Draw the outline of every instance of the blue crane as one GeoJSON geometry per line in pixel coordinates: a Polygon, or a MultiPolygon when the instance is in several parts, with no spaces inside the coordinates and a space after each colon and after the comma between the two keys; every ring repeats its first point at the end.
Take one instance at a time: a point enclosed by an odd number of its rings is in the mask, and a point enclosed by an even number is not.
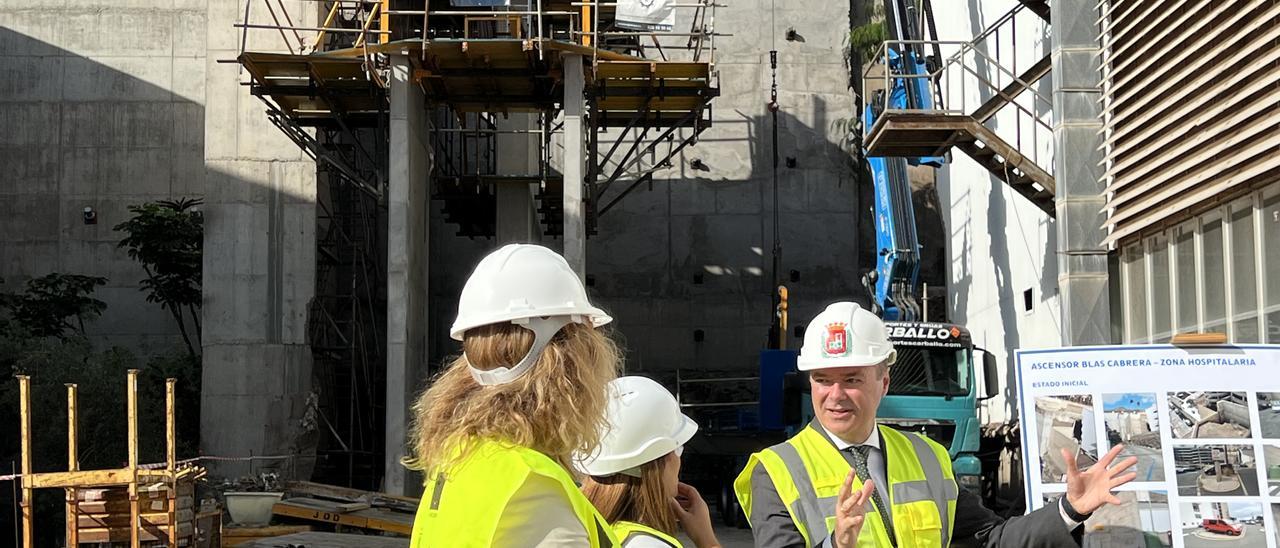
{"type": "MultiPolygon", "coordinates": [[[[864,275],[863,283],[871,296],[872,310],[887,320],[914,321],[921,319],[922,312],[916,290],[919,281],[920,251],[907,164],[939,167],[945,159],[938,157],[899,158],[867,157],[873,179],[877,259],[875,269],[864,275]]],[[[886,45],[887,66],[890,76],[888,90],[877,90],[865,105],[863,123],[870,128],[880,113],[887,109],[900,110],[931,110],[934,104],[928,66],[932,61],[923,56],[923,37],[916,23],[916,6],[911,0],[885,0],[886,24],[891,41],[886,45]]],[[[927,0],[923,5],[926,16],[931,13],[927,0]]]]}

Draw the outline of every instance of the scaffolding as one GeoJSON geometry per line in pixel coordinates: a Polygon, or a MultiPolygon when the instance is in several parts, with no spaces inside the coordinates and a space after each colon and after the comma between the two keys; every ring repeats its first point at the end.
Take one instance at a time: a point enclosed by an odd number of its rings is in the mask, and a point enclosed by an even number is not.
{"type": "Polygon", "coordinates": [[[318,382],[321,441],[316,476],[330,483],[377,490],[383,461],[382,416],[385,409],[385,276],[378,256],[385,248],[389,93],[392,55],[409,59],[411,81],[424,92],[432,153],[431,196],[460,237],[495,238],[498,185],[526,184],[532,189],[542,233],[550,238],[564,237],[565,178],[557,159],[564,140],[566,57],[583,58],[584,128],[583,227],[587,236],[596,233],[599,219],[639,186],[650,182],[711,125],[711,102],[719,93],[715,56],[715,0],[675,0],[668,6],[678,15],[679,27],[640,30],[617,19],[619,2],[552,0],[297,0],[311,12],[290,14],[283,0],[245,0],[238,57],[252,94],[264,102],[269,119],[315,161],[320,171],[317,295],[310,312],[310,335],[318,382]],[[538,166],[530,173],[504,173],[499,168],[499,135],[524,134],[538,166]],[[528,116],[525,126],[508,122],[513,113],[528,116]]]}

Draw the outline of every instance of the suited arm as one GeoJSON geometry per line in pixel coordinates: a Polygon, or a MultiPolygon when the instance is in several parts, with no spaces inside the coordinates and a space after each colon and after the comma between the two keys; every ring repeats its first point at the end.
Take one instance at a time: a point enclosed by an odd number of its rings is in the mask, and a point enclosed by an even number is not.
{"type": "Polygon", "coordinates": [[[752,471],[751,480],[751,514],[749,518],[756,548],[807,548],[803,537],[797,529],[788,509],[782,502],[774,484],[764,466],[757,464],[752,471]]]}
{"type": "Polygon", "coordinates": [[[961,488],[957,502],[955,520],[952,537],[956,545],[990,548],[1048,548],[1081,546],[1082,528],[1078,526],[1070,529],[1064,519],[1058,503],[1049,504],[1026,515],[1013,517],[1006,520],[993,513],[983,505],[979,496],[961,488]]]}

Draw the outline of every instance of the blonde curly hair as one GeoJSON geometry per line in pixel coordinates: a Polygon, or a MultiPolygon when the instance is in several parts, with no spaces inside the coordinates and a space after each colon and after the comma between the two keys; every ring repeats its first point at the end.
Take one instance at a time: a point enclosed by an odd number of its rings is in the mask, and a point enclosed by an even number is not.
{"type": "Polygon", "coordinates": [[[570,322],[551,340],[531,369],[512,383],[483,387],[472,378],[467,366],[489,370],[518,363],[528,352],[534,341],[534,332],[508,323],[484,325],[465,332],[462,353],[416,400],[410,438],[411,457],[404,459],[404,466],[433,475],[465,459],[478,439],[498,440],[542,452],[572,473],[572,455],[576,452],[588,454],[595,450],[606,422],[607,384],[619,374],[621,356],[618,347],[606,334],[588,325],[570,322]]]}

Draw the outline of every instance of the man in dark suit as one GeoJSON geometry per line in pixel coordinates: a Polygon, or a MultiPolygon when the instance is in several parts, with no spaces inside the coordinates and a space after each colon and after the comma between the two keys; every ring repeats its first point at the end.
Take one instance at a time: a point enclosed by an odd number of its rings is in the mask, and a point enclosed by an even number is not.
{"type": "Polygon", "coordinates": [[[798,362],[799,369],[809,372],[815,420],[793,438],[753,455],[735,483],[735,490],[752,528],[757,548],[828,546],[838,548],[944,548],[950,545],[992,547],[1051,547],[1080,545],[1083,520],[1104,504],[1120,504],[1111,489],[1133,480],[1133,456],[1111,467],[1122,447],[1115,447],[1088,471],[1077,471],[1075,455],[1062,451],[1068,470],[1066,493],[1055,502],[1029,514],[1004,520],[983,506],[978,495],[957,488],[945,448],[921,436],[875,425],[875,411],[888,390],[890,368],[896,356],[881,320],[855,303],[833,303],[809,324],[798,362]]]}

